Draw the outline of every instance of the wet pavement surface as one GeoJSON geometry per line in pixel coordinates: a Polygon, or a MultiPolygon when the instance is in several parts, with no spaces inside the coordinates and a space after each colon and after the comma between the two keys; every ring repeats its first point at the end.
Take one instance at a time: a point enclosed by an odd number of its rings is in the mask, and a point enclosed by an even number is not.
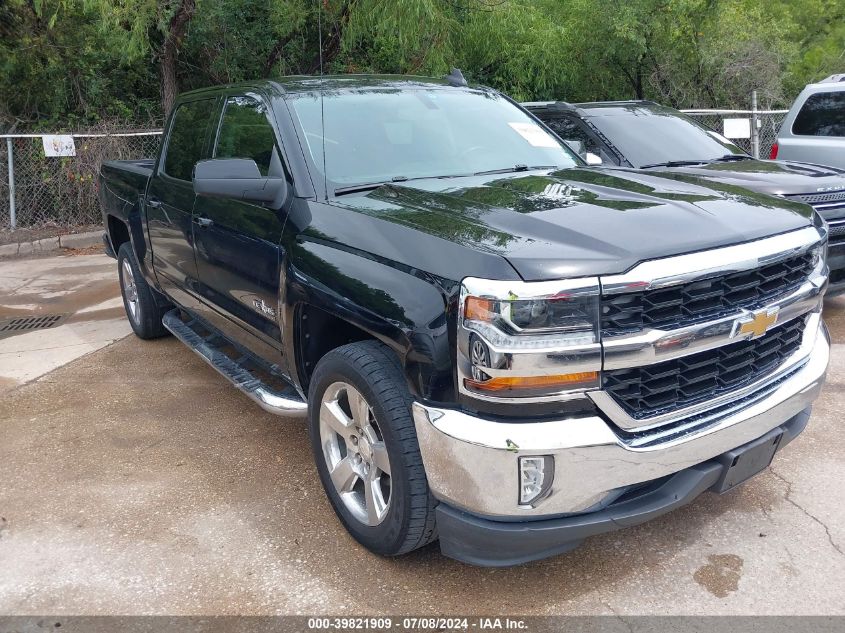
{"type": "MultiPolygon", "coordinates": [[[[495,570],[475,568],[444,558],[435,545],[399,559],[381,559],[366,552],[344,532],[320,489],[303,423],[284,421],[260,410],[173,338],[146,342],[130,336],[81,357],[25,385],[11,384],[0,399],[0,614],[450,614],[845,614],[845,444],[842,440],[845,406],[845,298],[829,301],[825,308],[834,343],[829,379],[806,431],[777,456],[771,468],[727,495],[705,494],[690,505],[641,526],[592,538],[570,554],[516,568],[495,570]]],[[[108,259],[90,271],[81,262],[64,283],[104,318],[70,316],[101,325],[112,321],[116,291],[114,263],[108,259]]],[[[26,290],[0,291],[0,307],[25,311],[42,308],[46,288],[26,290]]],[[[12,342],[22,336],[0,339],[0,359],[12,342]]],[[[58,298],[44,310],[71,311],[58,298]]]]}
{"type": "Polygon", "coordinates": [[[104,255],[85,254],[0,261],[0,393],[31,380],[86,354],[101,348],[129,334],[131,330],[125,316],[116,275],[116,262],[104,255]],[[32,327],[38,318],[51,319],[49,328],[37,329],[32,327]],[[16,329],[3,331],[3,326],[16,329]]]}

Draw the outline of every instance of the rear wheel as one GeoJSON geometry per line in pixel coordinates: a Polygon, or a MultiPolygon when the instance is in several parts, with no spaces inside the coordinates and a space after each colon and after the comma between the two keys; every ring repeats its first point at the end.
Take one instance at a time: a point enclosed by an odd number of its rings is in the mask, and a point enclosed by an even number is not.
{"type": "Polygon", "coordinates": [[[144,279],[137,264],[134,253],[129,242],[123,242],[118,251],[118,265],[119,279],[123,301],[128,320],[135,334],[142,339],[151,339],[163,336],[168,333],[162,323],[162,318],[161,310],[155,300],[152,290],[144,279]]]}
{"type": "Polygon", "coordinates": [[[330,352],[317,364],[309,389],[309,429],[318,471],[326,493],[338,517],[353,537],[374,553],[399,556],[436,539],[434,516],[435,502],[429,491],[410,410],[411,400],[397,356],[384,345],[374,340],[345,345],[330,352]]]}

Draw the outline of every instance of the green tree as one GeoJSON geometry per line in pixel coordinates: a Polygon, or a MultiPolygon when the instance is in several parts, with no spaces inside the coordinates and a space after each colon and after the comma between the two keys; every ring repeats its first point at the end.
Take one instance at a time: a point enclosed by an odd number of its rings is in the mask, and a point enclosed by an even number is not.
{"type": "Polygon", "coordinates": [[[469,81],[489,85],[520,99],[563,99],[573,101],[648,97],[677,107],[747,107],[750,90],[757,89],[765,106],[787,106],[806,83],[845,69],[845,2],[839,0],[511,0],[6,0],[0,3],[0,119],[6,127],[75,127],[115,118],[133,124],[162,119],[178,91],[214,84],[292,74],[326,72],[403,73],[440,76],[459,66],[469,81]]]}
{"type": "Polygon", "coordinates": [[[159,112],[155,87],[155,75],[143,60],[127,64],[120,63],[120,50],[123,42],[119,34],[102,29],[101,14],[79,2],[52,0],[11,0],[0,5],[0,125],[9,129],[67,129],[91,124],[103,119],[120,119],[133,123],[145,123],[157,117],[159,112]]]}
{"type": "Polygon", "coordinates": [[[160,84],[162,110],[166,112],[170,109],[179,90],[177,80],[177,66],[179,51],[189,25],[197,10],[197,0],[84,0],[83,5],[90,10],[99,11],[102,17],[100,26],[108,32],[121,33],[125,38],[125,44],[122,50],[124,61],[129,63],[150,58],[157,67],[160,84]]]}

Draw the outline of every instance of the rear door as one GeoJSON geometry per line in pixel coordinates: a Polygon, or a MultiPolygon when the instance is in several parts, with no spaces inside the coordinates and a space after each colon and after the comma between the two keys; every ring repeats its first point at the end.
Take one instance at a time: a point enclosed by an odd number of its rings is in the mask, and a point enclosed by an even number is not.
{"type": "MultiPolygon", "coordinates": [[[[232,199],[198,196],[194,210],[194,233],[201,296],[207,305],[205,317],[230,337],[265,358],[270,354],[280,358],[281,338],[278,318],[282,253],[280,247],[282,231],[286,217],[286,209],[274,209],[260,204],[232,199]]],[[[262,175],[289,177],[283,161],[283,155],[270,118],[272,114],[268,103],[258,94],[239,94],[226,97],[220,122],[213,145],[212,158],[245,158],[254,160],[262,175]]]]}
{"type": "Polygon", "coordinates": [[[215,96],[182,102],[178,105],[170,119],[166,142],[150,181],[145,198],[145,207],[154,267],[160,285],[170,296],[184,307],[193,308],[197,306],[198,274],[194,253],[192,215],[195,198],[193,187],[193,169],[196,162],[207,157],[216,103],[215,96]]]}

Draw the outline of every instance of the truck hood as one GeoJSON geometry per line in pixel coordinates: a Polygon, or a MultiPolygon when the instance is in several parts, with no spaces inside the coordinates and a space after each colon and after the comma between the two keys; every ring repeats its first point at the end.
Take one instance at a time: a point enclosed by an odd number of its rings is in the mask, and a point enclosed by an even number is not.
{"type": "MultiPolygon", "coordinates": [[[[430,179],[383,186],[365,195],[340,197],[335,203],[438,238],[506,258],[524,280],[545,280],[623,272],[641,261],[745,242],[812,225],[812,212],[809,206],[771,197],[721,182],[710,182],[683,173],[657,174],[637,171],[585,168],[576,168],[547,173],[515,174],[445,180],[430,179]]],[[[416,239],[413,233],[407,233],[407,239],[416,239]]]]}
{"type": "Polygon", "coordinates": [[[680,173],[728,183],[747,188],[757,192],[775,195],[812,194],[845,189],[845,170],[827,166],[797,162],[748,159],[741,161],[719,162],[680,167],[655,167],[647,170],[651,173],[680,173]]]}

